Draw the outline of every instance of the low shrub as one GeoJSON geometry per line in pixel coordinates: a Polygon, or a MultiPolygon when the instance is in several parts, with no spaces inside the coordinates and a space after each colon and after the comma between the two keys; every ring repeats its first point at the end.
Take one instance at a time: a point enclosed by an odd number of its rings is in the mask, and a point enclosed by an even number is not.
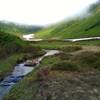
{"type": "Polygon", "coordinates": [[[72,52],[77,51],[82,49],[82,47],[80,46],[66,46],[62,48],[63,51],[68,52],[72,52]]]}
{"type": "Polygon", "coordinates": [[[68,61],[64,61],[60,62],[54,65],[51,69],[54,70],[58,70],[69,71],[73,71],[77,70],[78,72],[79,68],[78,65],[76,63],[68,61]]]}
{"type": "Polygon", "coordinates": [[[91,52],[82,52],[82,53],[78,55],[73,58],[73,61],[75,61],[82,66],[84,66],[90,68],[100,69],[100,53],[98,52],[99,53],[91,52]]]}

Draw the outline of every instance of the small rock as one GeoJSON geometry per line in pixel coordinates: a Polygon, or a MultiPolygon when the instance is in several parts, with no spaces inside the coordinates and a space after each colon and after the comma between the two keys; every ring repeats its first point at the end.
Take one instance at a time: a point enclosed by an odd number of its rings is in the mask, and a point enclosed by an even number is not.
{"type": "Polygon", "coordinates": [[[94,92],[97,93],[98,93],[98,90],[97,89],[93,89],[94,92]]]}

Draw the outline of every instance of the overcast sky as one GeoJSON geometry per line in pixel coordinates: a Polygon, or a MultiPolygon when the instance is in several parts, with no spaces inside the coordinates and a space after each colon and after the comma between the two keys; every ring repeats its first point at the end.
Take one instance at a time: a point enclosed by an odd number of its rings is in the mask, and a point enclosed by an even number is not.
{"type": "Polygon", "coordinates": [[[46,25],[54,23],[62,20],[66,18],[70,18],[68,17],[76,15],[82,14],[81,13],[86,11],[86,10],[89,6],[99,0],[0,0],[0,20],[4,20],[11,21],[23,24],[27,24],[40,25],[46,25]]]}

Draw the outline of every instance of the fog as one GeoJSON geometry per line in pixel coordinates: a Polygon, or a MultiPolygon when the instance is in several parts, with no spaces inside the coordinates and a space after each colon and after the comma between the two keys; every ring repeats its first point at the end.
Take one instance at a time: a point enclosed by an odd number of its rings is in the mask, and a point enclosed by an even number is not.
{"type": "Polygon", "coordinates": [[[70,18],[71,17],[80,15],[87,12],[87,10],[91,4],[92,4],[98,1],[99,0],[0,0],[0,20],[4,20],[8,21],[15,22],[23,24],[27,24],[40,25],[45,25],[43,26],[58,22],[64,19],[70,18]]]}

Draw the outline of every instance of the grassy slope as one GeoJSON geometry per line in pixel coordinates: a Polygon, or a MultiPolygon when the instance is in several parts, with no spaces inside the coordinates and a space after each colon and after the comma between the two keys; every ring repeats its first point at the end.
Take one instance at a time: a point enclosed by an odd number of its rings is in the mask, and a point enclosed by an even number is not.
{"type": "Polygon", "coordinates": [[[7,33],[12,33],[10,34],[19,35],[17,36],[24,34],[29,34],[33,32],[35,32],[41,29],[42,27],[37,26],[25,25],[20,25],[8,22],[6,22],[0,21],[0,31],[7,33]]]}
{"type": "Polygon", "coordinates": [[[22,60],[24,58],[28,58],[32,57],[36,56],[34,57],[41,55],[42,53],[41,49],[34,47],[29,46],[29,44],[21,40],[20,38],[13,35],[1,32],[0,33],[0,80],[10,73],[13,69],[18,60],[22,60]]]}
{"type": "Polygon", "coordinates": [[[45,39],[49,38],[53,38],[57,39],[62,38],[76,38],[85,37],[100,36],[100,7],[99,5],[93,10],[92,11],[91,15],[82,19],[77,19],[67,22],[62,23],[58,25],[55,25],[55,26],[44,29],[41,31],[36,33],[36,38],[47,38],[45,39]]]}
{"type": "MultiPolygon", "coordinates": [[[[7,33],[1,32],[0,33],[0,52],[2,52],[1,56],[2,54],[3,56],[3,52],[6,54],[7,53],[8,54],[18,51],[18,49],[22,47],[24,44],[25,46],[25,42],[24,42],[20,39],[18,39],[20,38],[13,35],[7,33]],[[7,52],[5,52],[5,51],[6,51],[7,52]]],[[[6,56],[6,55],[5,55],[5,56],[6,56]]]]}
{"type": "Polygon", "coordinates": [[[1,79],[11,72],[13,68],[13,67],[16,63],[16,61],[18,57],[18,56],[19,55],[15,54],[24,43],[17,37],[14,36],[3,32],[0,32],[0,79],[1,79]],[[12,55],[13,54],[15,55],[12,55]]]}

